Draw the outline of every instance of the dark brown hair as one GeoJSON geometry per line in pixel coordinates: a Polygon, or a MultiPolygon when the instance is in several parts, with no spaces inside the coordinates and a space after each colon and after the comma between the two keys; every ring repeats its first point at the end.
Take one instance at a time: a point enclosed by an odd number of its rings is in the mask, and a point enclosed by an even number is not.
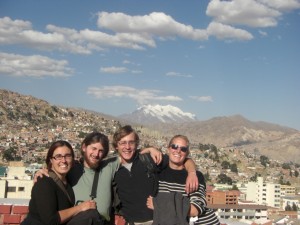
{"type": "Polygon", "coordinates": [[[70,143],[66,141],[62,140],[58,140],[58,141],[53,142],[50,147],[47,153],[46,160],[46,164],[48,169],[50,169],[52,166],[52,164],[50,160],[53,156],[54,151],[59,147],[61,147],[65,146],[71,150],[72,157],[74,160],[74,151],[70,143]]]}
{"type": "Polygon", "coordinates": [[[83,156],[83,152],[82,149],[83,145],[87,146],[94,143],[100,143],[104,149],[103,156],[104,159],[107,155],[109,151],[109,140],[107,136],[99,132],[91,132],[93,133],[89,133],[82,142],[81,147],[81,152],[83,156]]]}

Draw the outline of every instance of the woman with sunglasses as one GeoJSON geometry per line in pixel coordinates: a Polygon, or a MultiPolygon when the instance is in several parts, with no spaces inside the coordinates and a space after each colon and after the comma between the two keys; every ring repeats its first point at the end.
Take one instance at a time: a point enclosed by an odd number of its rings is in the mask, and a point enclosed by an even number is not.
{"type": "Polygon", "coordinates": [[[189,141],[187,137],[182,135],[177,135],[170,139],[168,146],[169,166],[159,173],[159,190],[157,196],[148,198],[147,203],[148,208],[154,209],[153,221],[153,225],[161,224],[184,225],[192,224],[215,225],[219,225],[220,223],[216,215],[213,210],[207,208],[206,198],[206,186],[203,174],[199,171],[196,171],[199,183],[198,190],[192,193],[188,194],[185,191],[185,183],[188,174],[184,167],[184,163],[189,154],[189,141]]]}
{"type": "Polygon", "coordinates": [[[20,225],[49,225],[66,224],[69,219],[80,212],[96,208],[95,202],[90,200],[82,203],[80,205],[74,206],[75,200],[74,193],[66,178],[67,173],[69,172],[74,162],[74,152],[72,146],[66,141],[61,140],[53,142],[48,151],[46,159],[46,164],[49,171],[49,177],[47,176],[39,177],[33,187],[31,194],[31,199],[29,203],[29,212],[25,220],[20,225]]]}

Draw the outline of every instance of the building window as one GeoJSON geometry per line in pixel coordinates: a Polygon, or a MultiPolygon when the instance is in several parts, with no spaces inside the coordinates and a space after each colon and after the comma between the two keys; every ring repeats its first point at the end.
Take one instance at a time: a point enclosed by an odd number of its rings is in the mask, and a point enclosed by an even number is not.
{"type": "Polygon", "coordinates": [[[20,192],[24,192],[25,191],[25,187],[18,187],[18,191],[20,192]]]}
{"type": "Polygon", "coordinates": [[[7,192],[16,192],[16,187],[8,187],[7,192]]]}

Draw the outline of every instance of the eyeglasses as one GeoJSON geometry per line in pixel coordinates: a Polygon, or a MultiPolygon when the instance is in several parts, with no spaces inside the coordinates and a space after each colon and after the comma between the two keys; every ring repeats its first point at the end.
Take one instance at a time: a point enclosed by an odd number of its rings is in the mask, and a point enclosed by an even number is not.
{"type": "Polygon", "coordinates": [[[130,141],[121,141],[117,143],[122,146],[128,146],[126,145],[133,146],[136,144],[136,141],[132,141],[134,140],[130,141]]]}
{"type": "Polygon", "coordinates": [[[178,148],[183,152],[187,152],[189,149],[189,147],[187,146],[180,146],[176,144],[171,144],[171,146],[170,147],[175,150],[179,149],[178,148]]]}
{"type": "Polygon", "coordinates": [[[59,161],[63,159],[64,158],[66,160],[70,160],[72,158],[72,154],[60,155],[62,154],[58,154],[52,157],[52,158],[56,160],[60,160],[59,161]]]}

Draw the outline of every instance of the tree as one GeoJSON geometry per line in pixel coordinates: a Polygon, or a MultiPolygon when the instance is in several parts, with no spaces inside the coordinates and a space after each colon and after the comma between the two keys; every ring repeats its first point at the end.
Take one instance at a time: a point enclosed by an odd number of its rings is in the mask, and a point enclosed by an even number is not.
{"type": "Polygon", "coordinates": [[[199,143],[199,149],[203,151],[206,150],[210,149],[209,145],[207,145],[199,143]]]}
{"type": "Polygon", "coordinates": [[[265,168],[267,165],[268,163],[269,165],[269,160],[267,156],[261,155],[260,158],[261,166],[262,164],[265,168]]]}
{"type": "Polygon", "coordinates": [[[279,183],[279,184],[284,185],[283,176],[280,176],[279,183]]]}
{"type": "Polygon", "coordinates": [[[210,179],[208,171],[204,174],[204,178],[206,182],[209,181],[210,181],[210,179]]]}
{"type": "Polygon", "coordinates": [[[84,138],[86,135],[86,133],[85,133],[81,131],[80,131],[78,135],[79,138],[84,138]]]}
{"type": "Polygon", "coordinates": [[[286,211],[292,211],[292,207],[290,205],[286,205],[285,210],[286,211]]]}
{"type": "Polygon", "coordinates": [[[230,168],[231,172],[239,173],[238,172],[237,166],[234,162],[233,164],[231,164],[230,168]]]}
{"type": "Polygon", "coordinates": [[[299,176],[299,172],[296,170],[295,169],[294,176],[297,177],[299,176]]]}
{"type": "Polygon", "coordinates": [[[231,190],[239,190],[237,186],[235,185],[234,184],[231,190]]]}
{"type": "Polygon", "coordinates": [[[283,169],[291,169],[290,165],[287,163],[283,163],[282,166],[283,169]]]}
{"type": "Polygon", "coordinates": [[[221,164],[222,169],[229,169],[230,167],[230,163],[227,161],[223,161],[221,164]]]}
{"type": "Polygon", "coordinates": [[[292,211],[297,211],[298,209],[297,205],[294,203],[293,203],[292,207],[292,211]]]}
{"type": "Polygon", "coordinates": [[[15,148],[11,147],[10,148],[4,151],[3,156],[2,158],[6,160],[7,161],[14,161],[15,159],[16,154],[17,152],[15,148]]]}
{"type": "Polygon", "coordinates": [[[257,177],[260,175],[256,172],[254,176],[250,177],[250,181],[257,182],[257,177]]]}
{"type": "Polygon", "coordinates": [[[217,182],[223,184],[227,184],[231,185],[232,183],[232,179],[225,174],[221,173],[222,174],[219,174],[217,178],[217,182]]]}

